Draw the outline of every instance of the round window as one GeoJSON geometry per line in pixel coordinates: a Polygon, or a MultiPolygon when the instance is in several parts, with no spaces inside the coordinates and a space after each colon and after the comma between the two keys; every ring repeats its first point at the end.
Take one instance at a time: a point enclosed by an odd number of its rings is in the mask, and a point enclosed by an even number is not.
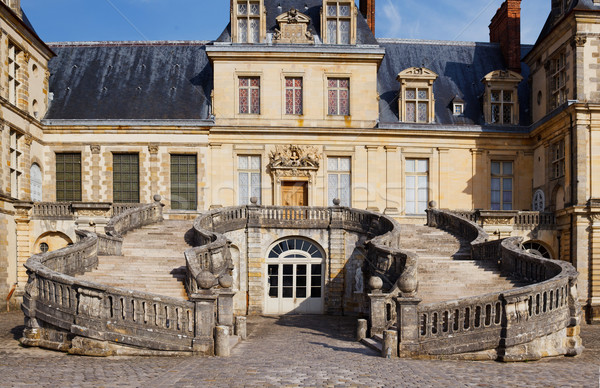
{"type": "Polygon", "coordinates": [[[45,253],[49,251],[49,247],[47,243],[43,242],[39,245],[39,248],[41,253],[45,253]]]}
{"type": "Polygon", "coordinates": [[[546,247],[539,243],[531,241],[529,241],[522,244],[522,249],[532,254],[549,259],[553,258],[552,257],[549,251],[546,247]]]}

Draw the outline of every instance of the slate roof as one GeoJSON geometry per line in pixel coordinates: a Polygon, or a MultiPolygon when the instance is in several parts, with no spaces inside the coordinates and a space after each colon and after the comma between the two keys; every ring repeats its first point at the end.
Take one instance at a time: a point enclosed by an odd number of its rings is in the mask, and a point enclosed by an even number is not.
{"type": "Polygon", "coordinates": [[[567,10],[562,14],[560,7],[554,7],[551,11],[543,27],[537,40],[536,44],[541,42],[563,18],[571,12],[576,10],[589,11],[600,11],[600,4],[594,4],[594,0],[572,0],[569,5],[567,10]]]}
{"type": "MultiPolygon", "coordinates": [[[[398,96],[400,85],[396,78],[401,71],[411,67],[425,67],[437,73],[439,77],[434,83],[433,88],[435,100],[435,124],[458,125],[484,125],[482,98],[484,86],[480,79],[493,70],[507,70],[499,44],[486,43],[404,40],[378,39],[379,44],[387,50],[378,74],[378,89],[380,96],[380,122],[385,124],[398,123],[398,96]],[[457,95],[465,101],[464,116],[453,116],[451,102],[457,95]]],[[[530,69],[523,63],[522,74],[524,81],[519,85],[520,125],[529,125],[529,88],[527,82],[530,69]]],[[[522,46],[522,55],[526,54],[533,46],[522,46]]]]}
{"type": "MultiPolygon", "coordinates": [[[[265,0],[264,5],[266,9],[267,15],[266,19],[267,33],[274,33],[277,26],[276,18],[283,13],[289,11],[294,8],[310,18],[309,31],[316,35],[321,36],[321,14],[322,0],[265,0]]],[[[377,45],[377,42],[365,19],[362,14],[358,11],[357,20],[357,44],[364,45],[377,45]]],[[[231,42],[231,27],[229,24],[221,35],[216,41],[219,42],[231,42]]]]}
{"type": "Polygon", "coordinates": [[[82,43],[50,44],[57,56],[50,61],[50,91],[54,95],[45,119],[114,120],[198,120],[207,119],[209,114],[210,95],[212,88],[212,69],[205,51],[205,42],[123,42],[115,43],[105,42],[101,43],[82,43]]]}

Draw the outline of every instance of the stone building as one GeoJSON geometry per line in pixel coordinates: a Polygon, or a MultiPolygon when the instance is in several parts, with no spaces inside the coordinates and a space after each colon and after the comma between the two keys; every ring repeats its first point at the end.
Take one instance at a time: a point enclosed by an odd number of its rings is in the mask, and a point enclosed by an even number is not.
{"type": "MultiPolygon", "coordinates": [[[[375,0],[361,0],[358,7],[353,0],[231,0],[231,22],[219,37],[209,41],[44,43],[38,38],[15,0],[0,5],[2,32],[1,113],[2,127],[0,206],[0,296],[6,297],[16,283],[11,302],[17,303],[27,279],[23,264],[34,253],[62,248],[76,241],[75,228],[95,230],[104,226],[114,209],[132,203],[150,203],[154,194],[162,195],[167,219],[190,219],[209,209],[250,204],[252,196],[262,205],[301,206],[331,206],[336,198],[344,206],[381,212],[405,224],[424,224],[426,208],[434,201],[440,208],[460,210],[499,238],[516,235],[525,237],[524,248],[553,259],[570,261],[579,272],[579,294],[589,320],[600,318],[600,186],[592,184],[600,164],[597,73],[600,38],[600,5],[590,0],[552,1],[552,10],[535,46],[520,44],[520,0],[505,0],[490,23],[490,43],[375,39],[375,0]]],[[[271,305],[264,297],[269,266],[268,257],[239,273],[249,290],[253,278],[257,283],[256,298],[236,300],[239,308],[253,312],[282,313],[295,309],[280,298],[271,305]]],[[[306,266],[319,257],[329,240],[307,235],[306,266]]],[[[341,266],[331,269],[331,279],[355,278],[341,266]]],[[[278,246],[278,237],[264,238],[263,256],[278,246]]],[[[314,305],[306,311],[323,312],[323,305],[314,305]]]]}

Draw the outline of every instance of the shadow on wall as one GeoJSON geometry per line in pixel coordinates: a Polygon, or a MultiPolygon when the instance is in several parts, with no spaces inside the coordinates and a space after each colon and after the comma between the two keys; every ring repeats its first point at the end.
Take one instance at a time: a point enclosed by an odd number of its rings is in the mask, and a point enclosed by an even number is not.
{"type": "Polygon", "coordinates": [[[73,244],[73,242],[66,234],[59,232],[47,232],[38,237],[33,247],[33,253],[36,254],[42,252],[54,251],[65,247],[73,244]]]}

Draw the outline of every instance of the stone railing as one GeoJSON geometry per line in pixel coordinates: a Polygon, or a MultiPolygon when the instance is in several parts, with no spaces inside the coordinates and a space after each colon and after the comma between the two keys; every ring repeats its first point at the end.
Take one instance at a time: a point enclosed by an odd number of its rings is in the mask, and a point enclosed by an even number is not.
{"type": "Polygon", "coordinates": [[[189,301],[130,290],[111,287],[79,279],[74,276],[91,270],[97,266],[99,254],[114,254],[115,249],[122,241],[121,235],[130,230],[162,220],[162,207],[160,202],[129,210],[114,218],[106,236],[84,231],[76,231],[79,239],[75,244],[64,249],[32,256],[25,265],[29,275],[22,306],[27,321],[22,344],[29,346],[40,346],[76,354],[103,356],[115,354],[176,354],[185,353],[214,354],[213,330],[214,326],[210,322],[213,310],[208,313],[201,302],[189,301]]]}
{"type": "Polygon", "coordinates": [[[578,333],[581,316],[581,309],[577,297],[577,272],[569,263],[544,259],[520,249],[521,238],[513,237],[495,242],[485,242],[485,232],[466,218],[447,212],[431,209],[427,212],[429,226],[442,227],[473,241],[474,252],[480,255],[491,255],[493,260],[499,259],[502,272],[516,278],[535,283],[524,287],[459,300],[422,305],[417,298],[397,298],[399,354],[403,356],[422,357],[447,357],[453,355],[474,359],[496,359],[504,361],[535,360],[548,355],[578,355],[583,349],[578,333]],[[467,223],[479,229],[477,234],[467,223]]]}
{"type": "Polygon", "coordinates": [[[111,206],[111,213],[112,217],[118,216],[126,211],[142,206],[144,205],[140,203],[113,203],[111,206]]]}
{"type": "Polygon", "coordinates": [[[33,204],[32,215],[33,218],[51,219],[74,219],[75,215],[71,208],[71,202],[36,202],[33,204]]]}
{"type": "Polygon", "coordinates": [[[220,302],[219,290],[228,290],[232,281],[230,273],[232,267],[230,248],[230,243],[223,233],[250,227],[257,228],[316,229],[341,229],[365,235],[367,239],[365,247],[372,277],[369,282],[372,291],[371,320],[375,331],[383,331],[395,322],[395,310],[392,297],[401,294],[407,296],[414,295],[417,285],[417,258],[416,254],[402,250],[399,245],[399,224],[391,218],[371,212],[336,206],[327,208],[313,207],[250,206],[217,209],[201,215],[194,221],[194,239],[196,247],[188,249],[185,254],[187,266],[186,288],[190,297],[218,297],[220,302]]]}

